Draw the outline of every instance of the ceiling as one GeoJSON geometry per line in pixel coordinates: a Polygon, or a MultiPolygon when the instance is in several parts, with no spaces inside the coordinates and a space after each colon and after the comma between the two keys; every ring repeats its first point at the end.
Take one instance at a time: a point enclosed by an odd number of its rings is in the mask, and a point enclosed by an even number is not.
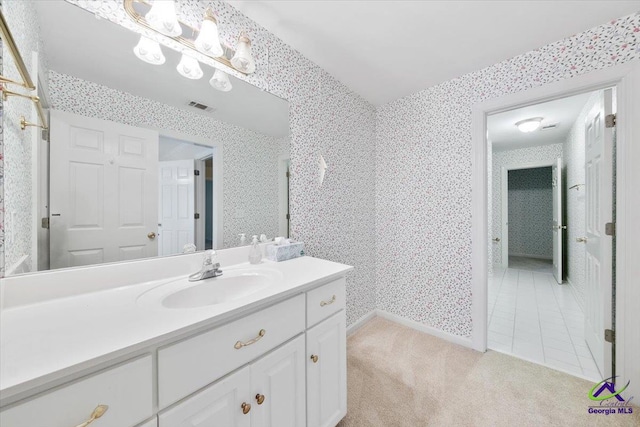
{"type": "Polygon", "coordinates": [[[492,143],[493,150],[498,151],[552,144],[564,142],[572,126],[592,93],[585,93],[548,102],[525,107],[489,116],[487,120],[488,137],[492,143]],[[534,117],[542,117],[543,119],[541,127],[552,124],[557,124],[556,128],[545,130],[539,129],[529,133],[520,132],[514,123],[534,117]]]}
{"type": "Polygon", "coordinates": [[[119,90],[249,129],[264,134],[276,137],[289,135],[288,105],[286,101],[236,78],[229,76],[234,88],[229,92],[221,92],[214,89],[207,83],[215,70],[203,64],[204,76],[198,80],[191,80],[183,77],[175,70],[180,58],[179,53],[163,46],[166,62],[162,65],[147,64],[135,56],[132,49],[137,43],[140,36],[120,26],[103,19],[96,19],[93,14],[62,0],[50,1],[35,1],[44,48],[50,69],[119,90]],[[213,107],[215,111],[208,113],[186,105],[192,100],[213,107]]]}
{"type": "Polygon", "coordinates": [[[160,161],[189,160],[209,158],[213,155],[213,151],[212,147],[208,147],[177,139],[164,136],[161,135],[159,139],[159,155],[158,157],[160,161]]]}
{"type": "Polygon", "coordinates": [[[244,0],[229,0],[231,4],[303,54],[374,105],[380,105],[470,72],[475,71],[604,23],[640,10],[640,0],[624,1],[569,1],[563,0],[543,1],[339,1],[304,0],[292,1],[244,0]]]}

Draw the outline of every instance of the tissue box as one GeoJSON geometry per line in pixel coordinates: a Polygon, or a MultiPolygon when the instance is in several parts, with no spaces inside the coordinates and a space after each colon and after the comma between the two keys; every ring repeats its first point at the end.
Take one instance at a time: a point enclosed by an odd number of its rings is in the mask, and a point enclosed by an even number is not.
{"type": "Polygon", "coordinates": [[[304,243],[291,241],[290,245],[284,245],[280,246],[274,244],[266,246],[266,258],[272,261],[278,262],[296,258],[304,255],[304,243]]]}

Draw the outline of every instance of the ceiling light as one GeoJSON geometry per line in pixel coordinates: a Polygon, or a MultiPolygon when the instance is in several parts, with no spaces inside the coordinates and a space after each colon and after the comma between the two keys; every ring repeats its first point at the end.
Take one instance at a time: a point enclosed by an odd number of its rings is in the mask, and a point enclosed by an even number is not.
{"type": "Polygon", "coordinates": [[[235,54],[231,60],[231,64],[238,70],[245,73],[250,74],[255,71],[255,63],[251,55],[251,42],[249,38],[245,35],[241,35],[238,41],[235,54]]]}
{"type": "Polygon", "coordinates": [[[160,47],[158,43],[147,38],[141,35],[139,42],[133,49],[134,54],[140,59],[148,63],[155,65],[159,65],[165,63],[165,58],[160,47]]]}
{"type": "Polygon", "coordinates": [[[521,132],[526,133],[532,132],[538,129],[541,125],[543,118],[541,117],[535,117],[537,118],[532,118],[520,121],[515,124],[521,132]]]}
{"type": "Polygon", "coordinates": [[[223,92],[227,92],[232,89],[232,85],[229,79],[229,76],[220,69],[217,68],[209,82],[212,87],[218,90],[223,92]]]}
{"type": "Polygon", "coordinates": [[[218,57],[222,56],[224,52],[220,43],[218,32],[217,21],[211,10],[209,8],[205,13],[205,14],[199,34],[194,43],[197,50],[212,57],[218,57]]]}
{"type": "Polygon", "coordinates": [[[203,76],[203,72],[200,67],[199,63],[196,59],[189,56],[183,54],[181,58],[180,62],[177,67],[177,71],[183,76],[190,79],[199,79],[203,76]]]}
{"type": "Polygon", "coordinates": [[[182,31],[181,25],[178,21],[176,13],[174,0],[154,0],[153,4],[149,12],[145,15],[145,19],[152,28],[161,33],[168,36],[175,37],[181,35],[182,31]]]}

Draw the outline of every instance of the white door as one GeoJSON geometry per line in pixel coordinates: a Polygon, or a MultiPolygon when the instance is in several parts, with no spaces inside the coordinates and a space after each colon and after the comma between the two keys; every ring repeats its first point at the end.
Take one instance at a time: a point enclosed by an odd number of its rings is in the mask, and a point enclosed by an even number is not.
{"type": "Polygon", "coordinates": [[[602,92],[598,103],[586,118],[585,129],[586,220],[586,263],[585,286],[585,338],[601,374],[606,378],[611,375],[611,344],[604,342],[604,330],[611,327],[612,271],[612,237],[605,234],[605,224],[612,221],[612,157],[613,131],[604,127],[605,116],[612,113],[612,89],[602,92]]]}
{"type": "Polygon", "coordinates": [[[69,267],[150,257],[158,255],[155,235],[157,228],[157,180],[158,132],[58,111],[51,111],[50,182],[50,258],[51,268],[69,267]]]}
{"type": "Polygon", "coordinates": [[[307,427],[333,427],[346,415],[347,407],[346,383],[346,318],[343,310],[309,330],[307,336],[307,427]]]}
{"type": "Polygon", "coordinates": [[[177,161],[165,161],[159,162],[159,199],[158,220],[159,242],[159,256],[182,253],[185,244],[195,244],[195,221],[194,217],[195,207],[194,160],[179,160],[177,161]]]}
{"type": "Polygon", "coordinates": [[[251,365],[252,408],[251,415],[252,427],[293,427],[304,426],[306,422],[305,409],[306,405],[305,374],[305,337],[301,336],[266,356],[251,365]]]}
{"type": "Polygon", "coordinates": [[[552,167],[553,219],[552,229],[553,233],[553,274],[558,284],[563,283],[563,271],[562,267],[563,257],[563,231],[565,227],[563,223],[562,196],[562,158],[557,158],[556,163],[552,167]]]}
{"type": "Polygon", "coordinates": [[[163,413],[159,417],[159,427],[249,427],[251,423],[251,413],[254,404],[249,401],[250,393],[250,368],[246,367],[215,383],[163,413]]]}

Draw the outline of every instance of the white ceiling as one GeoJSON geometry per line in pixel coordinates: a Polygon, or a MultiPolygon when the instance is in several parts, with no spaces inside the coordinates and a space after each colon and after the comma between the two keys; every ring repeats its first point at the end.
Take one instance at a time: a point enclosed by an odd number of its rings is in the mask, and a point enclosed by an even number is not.
{"type": "Polygon", "coordinates": [[[568,1],[564,0],[544,1],[337,1],[305,0],[291,1],[246,0],[229,0],[231,4],[326,70],[343,83],[375,105],[380,105],[470,72],[478,70],[585,30],[640,10],[640,0],[622,1],[568,1]]]}
{"type": "Polygon", "coordinates": [[[159,139],[159,153],[158,157],[160,161],[189,160],[209,158],[213,155],[213,151],[212,147],[208,147],[164,136],[161,135],[159,139]]]}
{"type": "Polygon", "coordinates": [[[233,88],[230,92],[221,92],[214,89],[207,83],[215,70],[203,64],[204,76],[199,80],[191,80],[183,77],[175,70],[181,55],[166,47],[162,49],[167,61],[162,65],[152,65],[139,60],[132,51],[138,40],[138,35],[118,25],[103,19],[96,19],[93,14],[62,0],[49,1],[35,1],[44,48],[50,69],[119,90],[243,127],[261,133],[277,137],[287,136],[289,132],[288,113],[288,102],[231,76],[233,88]],[[191,100],[213,107],[215,111],[209,113],[187,106],[191,100]]]}
{"type": "Polygon", "coordinates": [[[489,116],[487,120],[488,137],[492,143],[493,150],[498,151],[552,144],[561,143],[565,140],[572,126],[592,93],[585,93],[548,102],[525,107],[489,116]],[[543,120],[540,129],[529,133],[522,133],[514,124],[519,121],[542,116],[543,120]],[[541,130],[545,125],[558,124],[555,129],[541,130]]]}

